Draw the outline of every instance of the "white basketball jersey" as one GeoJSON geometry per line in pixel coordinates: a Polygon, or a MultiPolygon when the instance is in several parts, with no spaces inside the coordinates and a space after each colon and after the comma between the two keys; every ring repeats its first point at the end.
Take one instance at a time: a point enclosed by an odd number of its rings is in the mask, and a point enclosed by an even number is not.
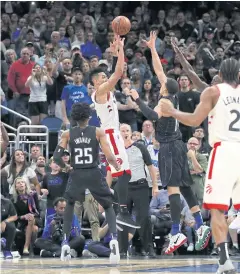
{"type": "Polygon", "coordinates": [[[100,104],[96,102],[96,97],[95,99],[96,94],[94,93],[93,92],[92,99],[95,105],[95,109],[98,117],[100,121],[100,127],[105,130],[108,129],[112,129],[119,130],[119,117],[116,99],[115,98],[112,92],[109,92],[108,95],[108,99],[106,103],[104,104],[100,104]]]}
{"type": "Polygon", "coordinates": [[[209,115],[208,127],[209,129],[209,142],[212,147],[216,142],[226,141],[233,142],[240,142],[240,86],[234,88],[228,84],[223,83],[216,86],[220,90],[220,95],[216,105],[209,115]]]}

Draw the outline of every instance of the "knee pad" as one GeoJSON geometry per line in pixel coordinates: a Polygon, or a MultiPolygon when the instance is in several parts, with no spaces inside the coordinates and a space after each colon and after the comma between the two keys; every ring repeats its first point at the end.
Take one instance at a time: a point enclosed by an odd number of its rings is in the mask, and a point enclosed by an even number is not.
{"type": "Polygon", "coordinates": [[[198,203],[197,199],[190,186],[188,187],[180,187],[180,191],[183,196],[185,199],[190,209],[193,208],[193,207],[198,205],[198,203]]]}

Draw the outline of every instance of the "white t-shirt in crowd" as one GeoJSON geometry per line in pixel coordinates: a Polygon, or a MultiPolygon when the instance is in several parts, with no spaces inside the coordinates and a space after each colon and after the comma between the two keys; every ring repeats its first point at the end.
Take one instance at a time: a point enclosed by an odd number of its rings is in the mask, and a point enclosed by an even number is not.
{"type": "Polygon", "coordinates": [[[29,102],[46,102],[47,100],[47,90],[46,86],[47,80],[47,76],[43,76],[41,82],[39,82],[34,78],[33,77],[29,85],[30,89],[30,95],[29,102]]]}
{"type": "MultiPolygon", "coordinates": [[[[35,172],[32,168],[29,167],[25,169],[25,170],[21,176],[22,177],[25,179],[26,183],[30,185],[30,180],[36,177],[36,173],[35,172]]],[[[13,192],[13,178],[12,174],[9,178],[9,171],[10,165],[5,166],[2,170],[4,170],[7,174],[7,181],[9,184],[9,194],[12,194],[13,192]]]]}

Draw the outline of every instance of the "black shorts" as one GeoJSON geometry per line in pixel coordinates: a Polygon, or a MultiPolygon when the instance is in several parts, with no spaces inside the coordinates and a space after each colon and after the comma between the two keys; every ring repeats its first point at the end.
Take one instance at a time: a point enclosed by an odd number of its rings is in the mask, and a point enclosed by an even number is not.
{"type": "Polygon", "coordinates": [[[102,175],[99,168],[93,168],[91,169],[76,169],[71,172],[68,184],[66,188],[65,197],[68,200],[73,202],[78,201],[83,202],[85,199],[85,190],[88,188],[94,198],[104,209],[108,208],[112,206],[113,200],[113,196],[107,184],[105,179],[102,175]]]}
{"type": "Polygon", "coordinates": [[[185,144],[181,140],[177,140],[172,142],[166,143],[161,143],[159,151],[158,162],[160,174],[162,185],[165,189],[168,186],[176,187],[185,186],[189,186],[193,184],[193,181],[189,170],[187,154],[187,148],[185,144]]]}
{"type": "Polygon", "coordinates": [[[37,116],[41,114],[44,114],[48,115],[48,102],[29,102],[28,104],[29,116],[37,116]]]}

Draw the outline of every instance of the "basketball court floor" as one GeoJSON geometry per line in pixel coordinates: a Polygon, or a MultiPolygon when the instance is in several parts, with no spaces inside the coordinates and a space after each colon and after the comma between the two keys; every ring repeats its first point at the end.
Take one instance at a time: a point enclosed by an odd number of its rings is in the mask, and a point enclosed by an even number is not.
{"type": "MultiPolygon", "coordinates": [[[[108,259],[75,259],[68,262],[62,262],[58,259],[42,259],[38,257],[34,258],[28,258],[16,259],[8,261],[1,260],[1,273],[6,274],[40,274],[38,273],[47,274],[69,274],[76,273],[93,274],[91,273],[100,274],[145,274],[178,273],[199,274],[206,273],[204,274],[216,273],[217,269],[217,259],[215,258],[190,256],[173,257],[160,257],[156,259],[151,259],[151,260],[140,258],[125,260],[121,260],[120,264],[116,266],[110,265],[108,259]]],[[[240,274],[240,258],[234,260],[234,264],[240,274]]]]}

